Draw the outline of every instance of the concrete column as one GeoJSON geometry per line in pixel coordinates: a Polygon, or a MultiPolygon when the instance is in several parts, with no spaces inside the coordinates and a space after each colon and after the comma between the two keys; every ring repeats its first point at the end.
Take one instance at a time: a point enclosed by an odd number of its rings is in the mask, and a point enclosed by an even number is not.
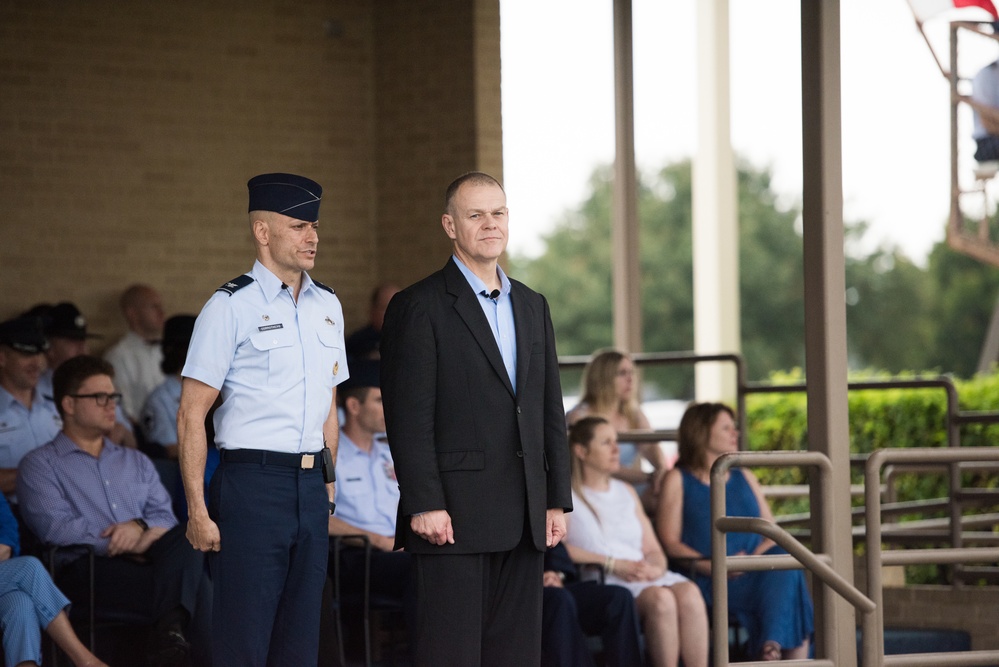
{"type": "Polygon", "coordinates": [[[637,180],[634,145],[634,124],[632,6],[631,0],[614,0],[613,7],[615,81],[615,128],[616,156],[614,166],[612,237],[613,250],[612,262],[614,341],[616,346],[632,352],[642,352],[642,330],[639,252],[639,232],[637,208],[637,180]]]}
{"type": "MultiPolygon", "coordinates": [[[[840,32],[840,0],[801,0],[802,88],[804,290],[808,436],[810,450],[824,453],[832,463],[833,508],[822,507],[822,500],[814,490],[811,495],[812,517],[831,516],[830,525],[812,524],[813,551],[831,553],[831,566],[848,581],[853,581],[850,499],[846,328],[841,139],[840,32]]],[[[835,615],[836,636],[817,636],[816,656],[833,659],[838,666],[856,666],[855,611],[843,598],[816,589],[816,628],[829,613],[835,615]]]]}
{"type": "MultiPolygon", "coordinates": [[[[707,354],[727,352],[738,353],[741,349],[737,201],[736,173],[730,131],[729,0],[700,0],[697,5],[698,129],[698,149],[693,164],[693,279],[695,352],[707,354]]],[[[698,400],[719,400],[734,401],[736,394],[736,378],[727,364],[698,364],[696,368],[696,395],[698,400]]]]}

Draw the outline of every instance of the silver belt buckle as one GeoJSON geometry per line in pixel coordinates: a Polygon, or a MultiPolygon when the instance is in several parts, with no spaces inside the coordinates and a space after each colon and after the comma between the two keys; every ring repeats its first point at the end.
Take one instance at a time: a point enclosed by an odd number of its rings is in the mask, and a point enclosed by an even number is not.
{"type": "Polygon", "coordinates": [[[306,454],[301,456],[301,469],[310,469],[314,468],[314,462],[315,456],[312,454],[306,454]]]}

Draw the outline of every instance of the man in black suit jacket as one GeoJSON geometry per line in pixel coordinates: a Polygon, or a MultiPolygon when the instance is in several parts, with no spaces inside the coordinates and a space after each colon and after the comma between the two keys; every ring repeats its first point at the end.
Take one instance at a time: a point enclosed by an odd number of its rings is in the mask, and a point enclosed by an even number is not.
{"type": "Polygon", "coordinates": [[[535,665],[540,663],[543,553],[565,535],[564,511],[571,511],[569,459],[553,329],[546,299],[521,283],[509,280],[496,263],[507,244],[508,214],[503,188],[493,177],[474,171],[455,180],[447,189],[442,226],[453,243],[453,255],[444,268],[395,295],[386,313],[381,344],[383,402],[389,441],[401,490],[396,545],[413,553],[418,601],[415,656],[418,666],[535,665]]]}

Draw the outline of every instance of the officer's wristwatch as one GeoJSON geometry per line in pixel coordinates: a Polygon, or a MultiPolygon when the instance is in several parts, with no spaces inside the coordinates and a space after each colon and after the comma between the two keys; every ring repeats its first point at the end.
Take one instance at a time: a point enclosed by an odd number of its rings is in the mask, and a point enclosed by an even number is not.
{"type": "Polygon", "coordinates": [[[329,515],[333,517],[335,510],[336,506],[335,502],[331,501],[329,501],[329,515]]]}

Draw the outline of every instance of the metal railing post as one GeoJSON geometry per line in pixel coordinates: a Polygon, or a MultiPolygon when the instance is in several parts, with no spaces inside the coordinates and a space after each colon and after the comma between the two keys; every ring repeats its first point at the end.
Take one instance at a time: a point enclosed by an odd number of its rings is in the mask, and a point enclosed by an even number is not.
{"type": "MultiPolygon", "coordinates": [[[[744,571],[764,569],[785,569],[805,567],[815,575],[819,581],[841,596],[861,613],[865,637],[875,635],[877,605],[831,567],[829,554],[814,554],[776,524],[757,518],[725,517],[725,476],[733,465],[771,467],[805,466],[817,468],[819,472],[819,491],[824,509],[831,507],[826,494],[832,494],[829,479],[832,469],[830,460],[820,452],[737,452],[722,455],[713,465],[711,471],[712,565],[713,609],[712,645],[716,666],[722,667],[728,664],[728,607],[727,584],[729,570],[744,571]],[[755,532],[771,539],[787,551],[789,555],[727,556],[725,534],[732,531],[755,532]]],[[[835,665],[841,662],[836,642],[827,642],[829,654],[813,661],[790,661],[785,664],[835,665]]],[[[836,616],[830,611],[836,598],[826,594],[822,630],[828,637],[836,633],[836,616]]]]}

